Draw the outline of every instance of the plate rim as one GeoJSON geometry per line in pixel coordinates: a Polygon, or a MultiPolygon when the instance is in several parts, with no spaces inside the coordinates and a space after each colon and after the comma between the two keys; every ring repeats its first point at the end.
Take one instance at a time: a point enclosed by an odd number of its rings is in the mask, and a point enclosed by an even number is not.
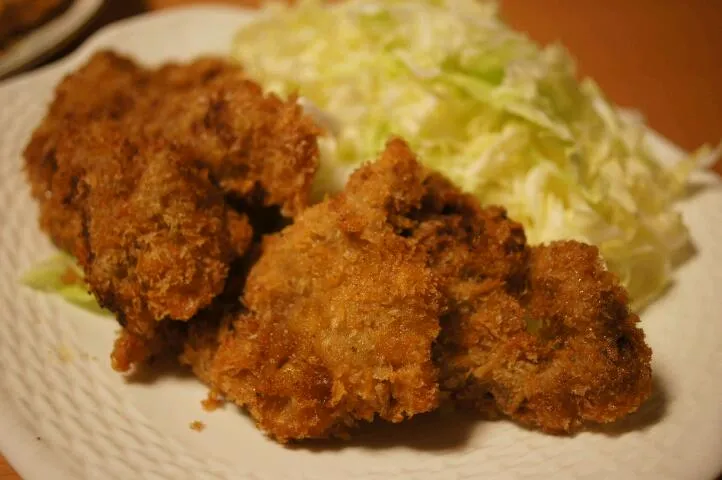
{"type": "MultiPolygon", "coordinates": [[[[73,472],[68,459],[63,457],[49,445],[34,434],[32,425],[13,414],[18,411],[11,399],[11,395],[0,396],[0,429],[3,433],[0,437],[0,451],[5,457],[8,463],[24,478],[30,479],[39,478],[72,478],[73,472]]],[[[17,86],[25,82],[69,67],[95,50],[104,37],[120,30],[132,29],[141,24],[152,22],[161,17],[184,16],[192,12],[197,14],[226,12],[253,11],[242,7],[196,5],[149,12],[115,22],[100,29],[83,42],[74,52],[52,63],[35,70],[22,73],[0,83],[0,90],[17,86]]],[[[651,148],[656,151],[664,151],[668,157],[680,157],[686,154],[684,149],[654,130],[647,128],[647,136],[651,148]]],[[[705,172],[705,177],[718,184],[722,182],[719,176],[711,172],[705,172]]],[[[102,4],[104,0],[94,0],[102,4]]]]}

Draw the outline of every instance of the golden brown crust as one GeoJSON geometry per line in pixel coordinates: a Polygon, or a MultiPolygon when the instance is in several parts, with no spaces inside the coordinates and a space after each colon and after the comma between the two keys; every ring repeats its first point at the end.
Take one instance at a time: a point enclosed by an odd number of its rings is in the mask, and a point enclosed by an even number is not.
{"type": "Polygon", "coordinates": [[[439,368],[440,388],[452,399],[493,416],[504,414],[526,425],[557,433],[577,430],[584,422],[610,422],[636,409],[649,394],[651,382],[650,355],[636,317],[628,312],[626,295],[614,276],[606,271],[595,248],[571,241],[531,248],[526,245],[523,229],[499,207],[481,208],[473,197],[461,193],[441,176],[423,169],[403,141],[392,140],[378,161],[355,172],[343,193],[307,211],[295,224],[268,241],[258,263],[252,270],[243,296],[248,311],[226,316],[220,325],[194,324],[183,358],[199,377],[230,399],[248,408],[262,429],[281,441],[342,433],[359,419],[370,419],[375,414],[393,421],[434,406],[436,395],[423,394],[409,386],[434,384],[427,361],[430,355],[439,368]],[[391,378],[404,387],[381,388],[373,382],[384,376],[377,359],[404,363],[391,378]],[[441,331],[430,354],[427,348],[437,327],[421,329],[421,322],[431,325],[433,314],[440,317],[441,331]],[[388,323],[390,311],[402,311],[399,322],[388,323]],[[394,398],[385,405],[382,398],[394,398]]]}
{"type": "Polygon", "coordinates": [[[648,397],[651,387],[650,351],[637,324],[638,318],[629,311],[627,295],[615,277],[605,269],[596,248],[576,242],[563,242],[528,248],[521,225],[508,219],[502,207],[481,208],[475,198],[463,194],[442,176],[434,173],[420,173],[412,168],[413,155],[401,141],[392,141],[379,162],[360,171],[350,180],[346,193],[367,204],[385,206],[396,232],[427,255],[428,264],[438,278],[449,305],[441,318],[442,331],[435,348],[435,359],[441,368],[441,388],[458,401],[471,404],[491,415],[501,412],[524,424],[552,432],[575,431],[585,422],[611,422],[633,411],[648,397]]]}
{"type": "Polygon", "coordinates": [[[146,71],[127,58],[108,52],[103,52],[94,55],[84,66],[66,76],[55,89],[55,96],[44,119],[36,129],[25,151],[26,169],[36,198],[42,200],[45,194],[50,188],[52,177],[57,167],[54,157],[57,141],[61,138],[65,122],[85,122],[105,118],[119,119],[136,107],[139,92],[146,90],[149,82],[149,77],[146,71]]]}
{"type": "Polygon", "coordinates": [[[511,295],[498,288],[479,298],[471,314],[452,317],[442,336],[437,352],[446,368],[446,385],[461,401],[473,404],[492,415],[497,410],[524,424],[555,433],[575,431],[586,422],[606,423],[616,420],[637,409],[651,391],[650,348],[645,344],[643,332],[636,325],[638,318],[628,311],[626,295],[615,277],[604,268],[596,248],[575,242],[559,242],[531,249],[529,284],[523,296],[511,295]]]}
{"type": "Polygon", "coordinates": [[[252,270],[246,288],[245,303],[249,311],[225,321],[218,340],[211,338],[206,341],[218,341],[218,350],[208,368],[208,351],[194,349],[196,372],[229,399],[247,407],[264,431],[282,441],[339,434],[359,420],[371,421],[375,415],[391,421],[400,421],[415,414],[433,409],[437,403],[436,370],[431,360],[431,345],[437,335],[440,300],[433,277],[421,260],[390,232],[366,239],[356,237],[358,223],[349,230],[344,220],[350,213],[342,202],[329,202],[307,210],[297,222],[268,244],[260,260],[252,270]]]}
{"type": "Polygon", "coordinates": [[[116,344],[114,363],[115,367],[141,362],[146,356],[139,353],[159,349],[143,346],[144,342],[158,344],[154,338],[162,320],[188,320],[209,304],[223,289],[229,265],[241,247],[232,245],[232,234],[227,223],[229,215],[221,191],[211,183],[206,170],[196,165],[184,150],[166,145],[162,140],[151,142],[128,138],[115,122],[95,122],[85,125],[81,131],[70,131],[58,142],[57,155],[62,167],[52,180],[58,184],[72,171],[72,191],[57,212],[65,212],[77,222],[72,252],[84,269],[86,282],[101,304],[115,313],[126,332],[116,344]],[[69,166],[76,166],[83,163],[83,167],[73,171],[69,166]]]}
{"type": "MultiPolygon", "coordinates": [[[[266,242],[262,256],[249,273],[243,301],[248,311],[225,318],[220,329],[199,327],[192,335],[182,360],[192,366],[198,375],[229,399],[249,409],[262,430],[280,441],[342,434],[358,421],[371,421],[375,416],[395,422],[435,408],[438,403],[437,370],[431,359],[431,347],[439,331],[438,318],[443,306],[435,277],[425,265],[426,259],[395,233],[388,219],[387,209],[349,194],[330,199],[305,211],[294,224],[266,242]]],[[[410,176],[423,172],[419,164],[408,164],[410,176]]]]}
{"type": "MultiPolygon", "coordinates": [[[[576,430],[583,422],[609,423],[616,420],[637,409],[651,392],[651,349],[645,344],[643,331],[636,325],[640,319],[629,311],[627,294],[620,285],[617,278],[604,267],[597,248],[576,242],[557,242],[547,246],[532,248],[530,287],[524,300],[530,319],[539,322],[535,335],[541,345],[539,351],[549,355],[544,360],[534,364],[539,367],[534,382],[524,380],[525,409],[517,407],[514,416],[522,422],[553,432],[576,430]]],[[[502,404],[502,411],[508,410],[507,404],[502,404]]]]}
{"type": "Polygon", "coordinates": [[[483,208],[440,175],[422,168],[403,140],[391,140],[379,160],[356,171],[342,194],[304,211],[316,162],[316,129],[293,102],[283,102],[244,79],[240,69],[214,58],[150,71],[114,54],[100,54],[58,87],[58,97],[26,150],[26,169],[41,207],[41,223],[59,245],[73,252],[84,267],[91,290],[126,324],[113,353],[114,368],[123,370],[186,339],[181,360],[216,391],[249,410],[263,430],[280,441],[345,434],[352,425],[378,417],[395,422],[436,407],[441,393],[492,415],[502,413],[522,423],[551,432],[572,432],[586,422],[610,422],[636,409],[649,394],[651,382],[650,351],[615,277],[606,271],[595,248],[570,241],[530,248],[520,225],[508,219],[502,207],[483,208]],[[280,225],[276,218],[263,218],[274,209],[286,216],[298,215],[294,224],[264,242],[260,257],[247,274],[255,241],[280,225]],[[81,94],[101,79],[107,80],[93,95],[81,94]],[[228,277],[233,264],[242,266],[228,277]]]}
{"type": "MultiPolygon", "coordinates": [[[[317,166],[318,151],[315,137],[320,132],[293,100],[285,102],[272,95],[265,96],[258,85],[247,80],[240,67],[224,60],[211,57],[198,59],[188,64],[167,64],[156,70],[147,69],[127,58],[111,52],[98,52],[82,67],[65,78],[56,89],[56,95],[43,121],[35,131],[25,150],[25,166],[34,196],[41,205],[41,225],[62,249],[73,252],[78,238],[78,217],[67,206],[67,193],[72,189],[77,171],[68,172],[67,159],[57,159],[58,142],[72,130],[82,131],[88,124],[100,121],[115,121],[128,137],[165,138],[170,144],[181,145],[193,152],[196,161],[208,168],[213,181],[235,202],[243,202],[245,206],[277,206],[284,215],[292,217],[308,205],[310,185],[317,166]]],[[[75,164],[83,168],[82,158],[75,164]]]]}
{"type": "Polygon", "coordinates": [[[188,320],[222,291],[230,262],[233,256],[226,220],[226,209],[221,192],[209,181],[207,171],[196,166],[185,157],[188,153],[171,149],[162,143],[139,147],[136,155],[115,157],[109,151],[95,168],[86,172],[80,185],[87,190],[83,211],[87,253],[77,257],[85,269],[87,282],[102,304],[124,316],[121,320],[133,334],[146,335],[158,319],[188,320]]]}
{"type": "MultiPolygon", "coordinates": [[[[133,110],[138,102],[138,92],[147,88],[149,81],[148,75],[130,60],[110,53],[101,53],[94,56],[87,64],[68,76],[56,87],[55,96],[44,119],[34,132],[24,152],[25,168],[34,196],[40,204],[40,225],[59,247],[70,252],[75,251],[75,243],[81,238],[80,219],[78,212],[69,206],[75,190],[79,176],[83,174],[86,162],[82,152],[76,156],[73,150],[67,151],[58,159],[58,143],[71,132],[80,131],[94,121],[104,119],[120,119],[133,110]]],[[[73,144],[66,142],[71,148],[73,144]]]]}
{"type": "MultiPolygon", "coordinates": [[[[441,281],[450,306],[441,319],[442,332],[435,349],[436,359],[440,366],[442,388],[459,401],[472,404],[491,415],[499,411],[522,423],[551,432],[575,431],[585,422],[611,422],[635,410],[648,397],[651,387],[650,349],[644,342],[643,332],[636,326],[637,317],[629,312],[626,294],[615,277],[605,269],[596,248],[575,242],[563,242],[532,248],[527,247],[521,225],[506,218],[505,210],[497,207],[480,208],[475,199],[460,193],[445,180],[432,173],[425,181],[426,191],[421,210],[404,212],[398,223],[408,238],[429,255],[429,264],[441,281]]],[[[417,197],[416,187],[410,187],[410,195],[417,197]]]]}
{"type": "Polygon", "coordinates": [[[216,58],[202,58],[188,64],[167,64],[153,71],[111,52],[100,52],[60,84],[47,115],[25,149],[26,170],[41,211],[41,224],[58,246],[74,254],[84,268],[89,287],[103,305],[115,312],[126,331],[117,340],[112,362],[121,371],[162,350],[163,340],[155,338],[159,325],[167,321],[188,320],[208,306],[223,289],[231,261],[246,254],[254,238],[253,218],[261,208],[273,207],[285,215],[294,215],[307,206],[311,180],[317,166],[316,128],[295,103],[264,95],[259,86],[245,79],[240,67],[216,58]]]}
{"type": "Polygon", "coordinates": [[[245,79],[240,69],[236,75],[219,76],[211,81],[206,88],[191,90],[155,107],[154,112],[143,125],[144,132],[150,136],[160,135],[188,145],[211,171],[215,179],[226,194],[237,199],[253,198],[256,203],[266,206],[279,205],[284,216],[292,217],[308,206],[308,194],[317,166],[315,159],[318,155],[316,137],[320,132],[310,119],[303,116],[302,109],[293,100],[285,102],[272,95],[265,96],[258,85],[245,79]]]}

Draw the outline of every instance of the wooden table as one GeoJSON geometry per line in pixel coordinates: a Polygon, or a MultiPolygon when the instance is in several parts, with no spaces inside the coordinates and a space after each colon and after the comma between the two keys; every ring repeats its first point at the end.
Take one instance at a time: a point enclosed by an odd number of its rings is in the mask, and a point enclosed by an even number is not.
{"type": "MultiPolygon", "coordinates": [[[[704,143],[715,144],[722,139],[722,3],[717,0],[610,0],[603,2],[596,0],[501,0],[503,13],[510,23],[540,42],[562,41],[577,58],[581,74],[592,76],[616,103],[640,109],[646,115],[651,126],[684,148],[693,149],[704,143]]],[[[54,59],[68,53],[93,31],[113,21],[140,13],[151,8],[162,8],[189,3],[212,3],[207,0],[147,0],[147,5],[141,0],[108,0],[109,6],[90,24],[81,37],[54,59]]],[[[16,480],[20,479],[0,455],[0,480],[16,480]]],[[[239,4],[256,4],[261,0],[234,0],[239,4]]],[[[722,174],[722,162],[714,168],[722,174]]]]}

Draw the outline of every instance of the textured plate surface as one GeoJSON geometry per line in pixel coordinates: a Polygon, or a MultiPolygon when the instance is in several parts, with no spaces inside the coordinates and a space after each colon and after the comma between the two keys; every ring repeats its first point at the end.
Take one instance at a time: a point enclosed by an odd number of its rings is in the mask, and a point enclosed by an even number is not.
{"type": "MultiPolygon", "coordinates": [[[[482,422],[474,417],[423,418],[399,426],[370,428],[351,443],[284,448],[264,438],[238,409],[229,406],[210,414],[199,407],[206,389],[183,372],[170,371],[160,376],[128,382],[110,370],[108,355],[116,326],[113,320],[87,314],[55,298],[30,291],[17,283],[20,273],[53,250],[36,225],[37,210],[21,171],[21,152],[34,126],[41,118],[58,80],[99,48],[111,47],[149,63],[190,59],[202,53],[226,53],[234,30],[252,17],[247,11],[219,8],[186,9],[152,14],[106,28],[69,59],[0,85],[0,306],[0,449],[25,479],[234,478],[382,479],[395,478],[610,478],[711,479],[722,470],[722,275],[722,186],[712,174],[695,174],[693,193],[680,206],[695,240],[698,253],[675,273],[676,282],[667,295],[643,313],[643,325],[654,352],[655,395],[640,411],[615,426],[565,439],[524,430],[508,422],[482,422]],[[208,426],[201,434],[188,427],[194,419],[208,426]]],[[[661,138],[652,143],[671,160],[680,153],[661,138]]]]}
{"type": "Polygon", "coordinates": [[[68,8],[58,16],[45,24],[25,34],[11,45],[8,49],[0,53],[0,78],[10,73],[36,61],[61,47],[95,15],[103,4],[103,0],[74,0],[68,8]]]}

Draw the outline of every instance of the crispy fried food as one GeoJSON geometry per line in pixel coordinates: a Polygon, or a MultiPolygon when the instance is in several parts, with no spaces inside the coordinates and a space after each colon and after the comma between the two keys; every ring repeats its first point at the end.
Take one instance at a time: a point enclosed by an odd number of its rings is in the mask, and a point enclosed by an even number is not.
{"type": "Polygon", "coordinates": [[[160,320],[188,320],[209,304],[223,289],[229,265],[234,257],[227,212],[222,193],[209,179],[207,170],[194,163],[192,153],[167,145],[161,140],[151,143],[134,143],[112,128],[104,132],[101,124],[95,123],[76,140],[75,148],[94,164],[79,180],[76,202],[79,206],[83,231],[81,246],[73,252],[84,269],[87,283],[102,305],[114,312],[125,331],[113,356],[115,368],[124,372],[133,362],[144,359],[143,344],[152,344],[160,320]],[[132,355],[125,354],[123,346],[131,346],[132,355]],[[96,137],[88,136],[93,130],[102,130],[96,137]]]}
{"type": "Polygon", "coordinates": [[[0,47],[12,38],[29,30],[45,22],[63,10],[71,2],[68,0],[0,0],[0,47]]]}
{"type": "Polygon", "coordinates": [[[649,395],[651,387],[650,349],[645,345],[643,332],[637,327],[638,317],[629,311],[627,295],[614,275],[606,271],[596,248],[576,242],[564,242],[532,248],[527,247],[522,226],[508,219],[504,210],[497,207],[481,208],[473,197],[461,193],[445,179],[436,173],[429,173],[421,184],[398,183],[399,162],[410,162],[414,156],[402,143],[395,142],[389,147],[397,163],[379,162],[350,182],[349,190],[375,202],[392,204],[397,216],[391,216],[397,232],[428,254],[428,263],[440,280],[449,305],[441,320],[442,331],[435,347],[435,358],[441,369],[441,385],[457,400],[471,404],[488,413],[499,411],[524,424],[552,432],[568,432],[579,428],[583,422],[611,422],[635,410],[649,395]],[[421,202],[409,209],[409,199],[419,199],[419,187],[424,190],[421,202]]]}
{"type": "Polygon", "coordinates": [[[140,147],[135,155],[126,155],[123,148],[134,148],[131,144],[114,147],[122,152],[116,158],[111,151],[83,178],[81,188],[87,189],[84,216],[88,251],[78,259],[86,269],[86,277],[93,290],[104,305],[127,317],[118,319],[124,324],[130,317],[169,318],[187,320],[221,291],[232,255],[225,220],[225,206],[221,192],[212,185],[206,170],[195,165],[185,152],[177,151],[161,142],[140,147]],[[128,305],[123,310],[117,304],[128,305]]]}
{"type": "Polygon", "coordinates": [[[224,60],[210,57],[199,59],[187,65],[169,64],[153,70],[142,67],[129,59],[110,52],[102,52],[93,56],[88,63],[64,79],[56,90],[56,96],[44,120],[34,133],[25,151],[26,168],[34,196],[41,204],[41,226],[61,249],[72,251],[78,238],[78,218],[67,206],[67,192],[72,189],[72,176],[63,175],[64,160],[57,157],[58,142],[72,129],[76,131],[95,121],[110,120],[120,123],[122,130],[130,136],[167,139],[169,143],[182,145],[195,152],[196,160],[208,168],[213,182],[221,187],[229,200],[246,208],[277,207],[284,216],[293,216],[307,206],[310,186],[317,166],[317,128],[294,101],[285,102],[272,95],[265,96],[259,86],[245,78],[241,68],[224,60]]]}
{"type": "Polygon", "coordinates": [[[93,56],[88,63],[65,78],[58,86],[46,116],[35,131],[25,150],[25,166],[34,196],[41,204],[40,225],[62,249],[72,252],[80,236],[78,212],[69,207],[71,193],[75,188],[77,177],[87,168],[87,162],[82,154],[67,138],[72,134],[81,138],[84,130],[95,122],[114,122],[130,137],[137,137],[146,116],[150,115],[162,100],[189,89],[199,88],[217,76],[238,74],[238,69],[219,59],[203,58],[184,66],[171,64],[163,67],[156,73],[141,67],[128,58],[109,52],[102,52],[93,56]],[[58,155],[58,148],[63,139],[67,148],[58,155]]]}
{"type": "MultiPolygon", "coordinates": [[[[435,277],[426,265],[426,258],[392,230],[384,206],[342,194],[307,210],[278,235],[267,240],[262,255],[249,274],[244,295],[245,312],[224,317],[220,329],[206,322],[194,325],[182,361],[192,366],[196,374],[228,399],[248,408],[262,430],[279,441],[341,435],[359,421],[371,421],[376,416],[394,422],[434,409],[438,403],[437,370],[432,361],[432,345],[438,334],[442,301],[435,277]]],[[[403,183],[423,171],[418,164],[407,164],[410,169],[397,179],[403,183]]]]}
{"type": "Polygon", "coordinates": [[[78,177],[84,170],[87,162],[82,154],[72,155],[75,150],[71,148],[69,154],[58,158],[57,151],[59,141],[68,136],[74,125],[76,132],[96,120],[122,118],[137,105],[139,92],[148,87],[148,75],[131,61],[113,54],[97,54],[84,67],[66,77],[58,86],[47,114],[35,131],[25,150],[25,169],[31,185],[33,195],[40,204],[40,225],[60,248],[72,252],[75,248],[75,244],[81,237],[80,218],[78,212],[69,206],[77,184],[78,177]]]}
{"type": "Polygon", "coordinates": [[[529,285],[524,298],[527,328],[535,337],[534,350],[523,349],[523,344],[517,344],[518,354],[516,364],[509,361],[495,372],[493,393],[500,410],[527,425],[538,426],[549,432],[575,431],[584,422],[606,423],[614,421],[637,409],[651,392],[651,349],[645,344],[643,331],[636,326],[640,319],[629,311],[628,296],[614,275],[606,270],[597,248],[576,242],[567,241],[532,248],[529,285]],[[530,370],[526,376],[515,373],[524,369],[530,370]]]}
{"type": "Polygon", "coordinates": [[[102,52],[62,82],[47,115],[25,150],[26,170],[41,209],[41,225],[59,246],[75,255],[85,270],[87,283],[102,305],[115,312],[124,328],[113,353],[114,368],[123,371],[166,348],[166,337],[176,337],[176,328],[163,325],[168,322],[188,320],[207,307],[223,289],[230,264],[247,253],[255,236],[274,223],[264,218],[255,233],[252,224],[260,211],[273,217],[294,215],[307,206],[311,180],[317,165],[316,128],[295,103],[264,95],[257,85],[245,79],[241,68],[219,59],[203,58],[187,65],[170,64],[153,71],[111,52],[102,52]]]}
{"type": "Polygon", "coordinates": [[[144,132],[150,136],[162,136],[188,145],[211,171],[218,184],[230,198],[265,206],[278,206],[285,217],[292,217],[308,206],[308,195],[317,165],[314,160],[317,154],[316,134],[320,133],[311,121],[302,116],[301,108],[294,101],[284,102],[274,96],[264,96],[260,86],[242,78],[240,70],[238,75],[227,75],[216,78],[205,88],[188,90],[170,101],[164,101],[143,124],[144,132]]]}
{"type": "Polygon", "coordinates": [[[531,248],[526,245],[523,228],[498,207],[481,208],[473,197],[460,193],[447,179],[420,166],[404,142],[393,139],[378,161],[355,172],[343,193],[307,211],[296,223],[270,240],[248,279],[244,299],[247,310],[217,320],[193,325],[181,360],[216,391],[248,409],[265,432],[282,441],[342,433],[357,420],[378,416],[396,421],[434,407],[437,400],[432,359],[438,368],[440,388],[449,399],[477,408],[489,415],[504,414],[524,424],[552,432],[571,432],[586,422],[610,422],[635,410],[650,393],[650,353],[617,279],[605,269],[595,248],[572,241],[531,248]],[[442,329],[437,339],[434,315],[439,315],[442,329]]]}
{"type": "Polygon", "coordinates": [[[205,307],[223,290],[230,262],[250,243],[252,228],[226,206],[221,190],[210,181],[207,170],[195,162],[192,152],[168,144],[162,139],[151,141],[127,137],[116,122],[100,121],[84,125],[81,131],[68,130],[67,135],[58,141],[57,154],[62,166],[53,179],[56,185],[68,186],[64,208],[77,230],[72,252],[84,269],[86,281],[101,305],[114,312],[125,330],[118,341],[113,356],[114,368],[124,371],[162,348],[168,335],[157,335],[157,331],[172,332],[161,323],[173,320],[188,320],[205,307]]]}
{"type": "Polygon", "coordinates": [[[553,434],[576,431],[586,422],[605,423],[614,421],[637,409],[651,391],[651,351],[644,341],[644,334],[636,325],[638,318],[628,311],[626,295],[615,277],[604,268],[596,248],[576,242],[560,242],[531,249],[530,270],[527,287],[520,295],[501,287],[458,304],[461,308],[446,319],[436,352],[439,363],[443,366],[444,387],[452,392],[457,400],[473,405],[491,416],[498,411],[528,426],[537,427],[553,434]]]}
{"type": "Polygon", "coordinates": [[[395,422],[435,408],[444,396],[490,415],[502,414],[549,432],[571,432],[586,422],[611,422],[636,409],[649,394],[651,386],[650,352],[620,284],[605,268],[596,249],[573,241],[529,248],[522,227],[498,207],[482,208],[472,196],[463,194],[444,177],[421,166],[403,140],[391,140],[377,162],[355,171],[343,193],[306,210],[316,160],[318,130],[295,103],[267,96],[235,66],[213,58],[151,70],[116,55],[103,52],[63,82],[48,115],[26,149],[26,169],[42,209],[41,223],[58,245],[74,253],[85,270],[89,286],[103,304],[117,313],[124,327],[113,352],[114,367],[124,371],[151,355],[182,347],[181,360],[215,391],[249,410],[261,429],[280,441],[342,435],[359,422],[381,418],[395,422]],[[295,223],[257,245],[262,235],[281,228],[280,216],[296,217],[295,223]]]}

